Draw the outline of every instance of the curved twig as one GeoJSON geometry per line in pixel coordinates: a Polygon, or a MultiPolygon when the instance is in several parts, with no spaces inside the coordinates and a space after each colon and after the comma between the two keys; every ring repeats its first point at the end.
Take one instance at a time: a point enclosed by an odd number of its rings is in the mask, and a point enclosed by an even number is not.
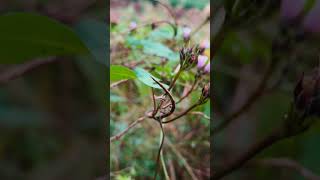
{"type": "Polygon", "coordinates": [[[145,117],[141,117],[135,121],[128,126],[125,130],[116,135],[111,137],[110,139],[110,143],[111,142],[115,140],[118,140],[127,133],[128,133],[128,131],[144,120],[145,120],[145,117]]]}
{"type": "Polygon", "coordinates": [[[163,3],[157,0],[152,0],[155,2],[159,4],[165,8],[166,10],[167,8],[167,10],[172,17],[176,26],[177,26],[178,22],[177,24],[177,20],[175,16],[175,15],[170,7],[163,3]]]}
{"type": "Polygon", "coordinates": [[[53,63],[58,61],[59,59],[60,58],[50,57],[49,58],[43,59],[38,59],[31,61],[27,62],[23,64],[16,65],[16,66],[11,68],[5,72],[1,73],[0,76],[0,85],[3,85],[7,83],[11,80],[13,80],[20,77],[29,72],[43,65],[45,65],[53,63]]]}
{"type": "Polygon", "coordinates": [[[178,104],[187,97],[189,96],[196,86],[196,85],[198,81],[198,80],[196,77],[195,79],[192,86],[188,92],[175,103],[178,104]]]}
{"type": "Polygon", "coordinates": [[[170,116],[175,110],[175,102],[171,94],[162,84],[152,77],[151,77],[165,92],[165,94],[169,96],[172,108],[171,106],[171,108],[169,112],[165,114],[158,116],[160,117],[154,117],[156,118],[160,120],[160,121],[164,118],[170,116]]]}
{"type": "Polygon", "coordinates": [[[196,103],[188,108],[188,109],[183,112],[179,115],[169,120],[161,122],[165,124],[166,123],[172,122],[182,117],[188,113],[193,109],[200,105],[202,105],[198,102],[196,103]]]}
{"type": "Polygon", "coordinates": [[[163,145],[165,137],[164,131],[163,129],[163,125],[160,119],[159,122],[158,120],[161,130],[162,136],[159,149],[158,151],[156,163],[156,170],[154,176],[154,180],[156,180],[157,175],[159,168],[159,164],[160,164],[159,162],[160,158],[163,145]]]}
{"type": "Polygon", "coordinates": [[[302,165],[295,161],[287,158],[267,158],[269,159],[264,159],[255,161],[254,164],[267,166],[291,169],[298,172],[299,173],[305,178],[308,180],[320,180],[320,176],[315,174],[310,170],[302,166],[302,165]]]}
{"type": "Polygon", "coordinates": [[[260,83],[256,89],[251,95],[248,99],[238,110],[226,117],[226,119],[213,129],[213,133],[217,133],[219,132],[228,126],[233,120],[237,118],[251,108],[251,107],[260,97],[263,93],[267,86],[267,84],[271,76],[274,71],[276,63],[274,59],[273,59],[267,69],[260,83]]]}

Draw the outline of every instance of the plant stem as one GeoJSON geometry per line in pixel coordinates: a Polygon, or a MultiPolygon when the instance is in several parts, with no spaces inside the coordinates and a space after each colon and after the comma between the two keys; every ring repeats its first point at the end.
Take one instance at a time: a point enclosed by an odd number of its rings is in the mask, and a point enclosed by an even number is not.
{"type": "Polygon", "coordinates": [[[302,165],[295,161],[287,158],[267,158],[269,159],[264,159],[255,161],[252,163],[253,165],[264,166],[268,166],[278,168],[291,169],[297,172],[302,175],[305,179],[310,180],[319,180],[320,178],[317,174],[314,173],[310,170],[302,166],[302,165]]]}
{"type": "Polygon", "coordinates": [[[170,88],[169,86],[168,91],[170,91],[173,87],[176,82],[176,81],[179,77],[182,71],[182,70],[181,66],[178,72],[175,76],[171,84],[170,83],[170,88]]]}
{"type": "Polygon", "coordinates": [[[254,144],[245,152],[230,162],[225,164],[221,169],[217,169],[212,178],[215,179],[219,179],[229,174],[235,170],[238,169],[244,165],[248,160],[252,159],[255,155],[259,153],[263,150],[282,139],[286,138],[291,136],[287,136],[283,133],[283,129],[276,129],[276,130],[266,137],[260,141],[254,144]]]}
{"type": "Polygon", "coordinates": [[[187,171],[193,180],[197,180],[198,179],[194,173],[191,167],[188,163],[186,159],[183,156],[177,149],[170,141],[170,140],[167,139],[166,144],[170,145],[169,146],[172,150],[177,156],[178,156],[179,160],[180,158],[187,171]]]}
{"type": "Polygon", "coordinates": [[[256,90],[252,93],[248,99],[238,110],[226,117],[226,119],[216,127],[213,130],[213,134],[217,133],[221,131],[225,128],[235,119],[244,113],[251,108],[251,107],[259,98],[263,93],[271,76],[275,69],[275,66],[276,64],[274,60],[272,60],[261,81],[256,90]]]}
{"type": "Polygon", "coordinates": [[[37,68],[48,64],[54,63],[60,60],[59,58],[51,57],[44,59],[36,59],[29,62],[24,63],[19,65],[14,66],[16,67],[11,68],[5,72],[1,73],[0,76],[0,86],[5,84],[9,82],[11,80],[13,80],[20,77],[29,72],[32,71],[37,68]]]}
{"type": "Polygon", "coordinates": [[[182,100],[189,96],[194,89],[198,81],[198,80],[199,79],[195,78],[194,82],[190,90],[182,97],[176,102],[176,104],[180,103],[182,100]]]}
{"type": "Polygon", "coordinates": [[[160,156],[160,157],[163,169],[166,180],[170,180],[170,178],[167,171],[164,159],[163,155],[163,151],[161,149],[160,156]]]}
{"type": "Polygon", "coordinates": [[[197,102],[198,103],[196,103],[188,108],[188,109],[183,112],[179,115],[167,121],[163,121],[163,123],[168,123],[176,120],[182,117],[198,106],[201,105],[201,104],[197,102]]]}
{"type": "Polygon", "coordinates": [[[145,119],[145,117],[141,117],[132,123],[123,131],[114,136],[113,135],[110,139],[110,143],[111,142],[115,140],[118,140],[127,133],[128,133],[128,131],[134,127],[145,119]]]}

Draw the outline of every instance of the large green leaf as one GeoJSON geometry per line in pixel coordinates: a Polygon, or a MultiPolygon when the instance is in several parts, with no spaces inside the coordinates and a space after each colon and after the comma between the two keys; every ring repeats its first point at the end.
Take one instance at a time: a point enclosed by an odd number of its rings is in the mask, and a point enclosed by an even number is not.
{"type": "Polygon", "coordinates": [[[109,43],[107,37],[108,39],[107,25],[102,22],[97,21],[95,20],[87,19],[82,21],[75,26],[75,30],[76,32],[80,37],[86,45],[97,61],[105,65],[107,65],[108,44],[109,43]]]}
{"type": "Polygon", "coordinates": [[[178,61],[179,57],[178,53],[174,52],[169,48],[161,43],[156,42],[154,41],[148,40],[145,40],[141,41],[142,46],[143,44],[144,49],[144,53],[153,55],[161,57],[164,57],[170,60],[177,61],[178,61]]]}
{"type": "Polygon", "coordinates": [[[136,76],[135,72],[124,66],[116,65],[111,65],[110,70],[110,80],[113,81],[117,81],[125,79],[135,79],[136,77],[136,76]]]}
{"type": "Polygon", "coordinates": [[[167,26],[163,26],[158,28],[150,33],[149,38],[153,40],[165,40],[172,39],[174,35],[174,32],[172,27],[168,25],[167,26]]]}
{"type": "Polygon", "coordinates": [[[179,55],[178,53],[173,51],[169,48],[163,44],[149,39],[146,39],[140,40],[133,37],[129,37],[128,39],[127,37],[127,44],[132,47],[138,47],[136,48],[142,47],[145,54],[148,54],[166,58],[169,60],[174,61],[178,61],[179,59],[179,55]]]}
{"type": "MultiPolygon", "coordinates": [[[[145,70],[141,68],[138,67],[134,69],[134,73],[135,72],[138,79],[139,80],[146,85],[154,88],[163,89],[150,77],[152,77],[158,81],[160,81],[159,79],[153,76],[148,72],[145,70]]],[[[161,83],[166,89],[168,89],[168,85],[161,83]]]]}
{"type": "Polygon", "coordinates": [[[28,13],[11,13],[9,14],[0,16],[0,30],[1,28],[0,37],[0,63],[9,64],[22,63],[33,58],[63,55],[77,55],[90,53],[86,47],[73,31],[68,27],[56,21],[44,16],[28,13]]]}

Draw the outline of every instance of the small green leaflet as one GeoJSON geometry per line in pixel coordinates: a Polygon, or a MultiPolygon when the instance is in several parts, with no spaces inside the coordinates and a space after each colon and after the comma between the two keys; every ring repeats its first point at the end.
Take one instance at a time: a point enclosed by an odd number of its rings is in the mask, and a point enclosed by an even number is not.
{"type": "Polygon", "coordinates": [[[118,65],[111,65],[110,70],[110,81],[118,81],[126,79],[135,79],[136,77],[136,76],[135,72],[128,68],[124,66],[118,65]]]}
{"type": "MultiPolygon", "coordinates": [[[[154,88],[162,89],[159,85],[155,83],[153,79],[150,77],[152,77],[158,81],[160,81],[159,79],[153,76],[148,72],[145,70],[141,68],[138,67],[134,69],[134,73],[135,72],[138,79],[139,80],[146,85],[154,88]]],[[[168,85],[161,83],[167,90],[169,87],[168,85]]]]}
{"type": "MultiPolygon", "coordinates": [[[[161,89],[163,89],[150,77],[152,77],[158,81],[160,81],[160,80],[152,75],[148,72],[142,68],[137,67],[137,68],[134,69],[134,71],[124,66],[118,65],[111,65],[110,70],[110,81],[118,81],[126,79],[136,79],[136,78],[144,84],[150,87],[161,89]]],[[[163,86],[168,89],[168,85],[162,83],[163,86]]]]}
{"type": "Polygon", "coordinates": [[[163,44],[158,42],[153,41],[149,39],[146,39],[140,40],[136,38],[132,37],[128,37],[126,41],[129,46],[137,48],[143,48],[143,52],[146,54],[162,57],[166,58],[171,61],[178,61],[179,59],[179,53],[173,51],[169,48],[163,44]]]}

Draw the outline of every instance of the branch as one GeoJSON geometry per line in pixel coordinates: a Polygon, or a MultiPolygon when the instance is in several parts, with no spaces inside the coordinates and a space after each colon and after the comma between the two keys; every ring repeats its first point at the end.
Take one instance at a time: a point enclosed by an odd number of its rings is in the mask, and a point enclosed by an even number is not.
{"type": "Polygon", "coordinates": [[[171,16],[174,21],[174,23],[177,27],[178,23],[176,17],[174,13],[171,8],[167,5],[161,2],[162,1],[154,0],[154,2],[155,2],[162,6],[166,9],[167,9],[167,10],[171,16]]]}
{"type": "Polygon", "coordinates": [[[276,142],[286,137],[287,136],[283,136],[282,129],[278,129],[272,133],[271,134],[260,141],[254,144],[249,148],[247,152],[245,152],[235,159],[228,163],[225,163],[225,166],[221,167],[221,169],[217,169],[217,170],[213,175],[213,179],[219,179],[229,174],[235,170],[241,168],[246,162],[252,158],[257,154],[266,148],[270,146],[276,142]]]}
{"type": "Polygon", "coordinates": [[[179,158],[180,158],[187,171],[192,178],[193,180],[197,180],[198,179],[194,173],[191,167],[188,163],[187,161],[182,155],[170,141],[170,140],[167,139],[165,142],[167,143],[172,150],[178,157],[179,158]]]}
{"type": "Polygon", "coordinates": [[[199,111],[194,111],[196,112],[190,112],[189,114],[195,115],[199,115],[208,120],[212,119],[204,113],[199,111]]]}
{"type": "Polygon", "coordinates": [[[224,129],[225,128],[235,119],[244,113],[251,108],[251,107],[259,98],[263,93],[267,85],[267,83],[271,76],[274,71],[275,63],[275,62],[276,61],[272,60],[261,81],[257,88],[251,95],[248,99],[238,110],[226,117],[226,119],[216,127],[213,129],[213,133],[217,133],[224,129]]]}
{"type": "Polygon", "coordinates": [[[182,117],[187,114],[192,110],[201,104],[197,103],[199,102],[196,103],[183,112],[179,115],[169,120],[165,121],[163,121],[164,124],[167,123],[174,121],[182,117]]]}
{"type": "Polygon", "coordinates": [[[123,131],[114,136],[113,135],[110,139],[110,143],[111,142],[115,140],[118,140],[127,133],[128,133],[130,129],[131,129],[144,120],[145,120],[145,117],[141,117],[132,123],[123,131]]]}
{"type": "Polygon", "coordinates": [[[195,30],[191,32],[190,37],[191,37],[196,33],[205,25],[209,22],[210,22],[210,14],[199,26],[194,29],[195,30]]]}
{"type": "Polygon", "coordinates": [[[187,93],[176,102],[176,104],[178,104],[184,99],[189,96],[194,89],[198,81],[198,80],[196,77],[192,85],[192,86],[187,93]]]}
{"type": "Polygon", "coordinates": [[[0,74],[0,86],[5,84],[12,80],[13,80],[20,77],[29,72],[43,65],[46,65],[58,61],[58,58],[52,57],[44,59],[38,59],[21,64],[15,66],[4,72],[0,74]]]}
{"type": "Polygon", "coordinates": [[[110,89],[115,87],[124,82],[127,82],[128,80],[129,79],[126,79],[122,80],[115,82],[110,85],[110,89]]]}
{"type": "Polygon", "coordinates": [[[267,158],[269,159],[258,160],[254,162],[254,164],[266,166],[270,166],[278,168],[285,168],[294,170],[301,174],[305,179],[310,180],[320,180],[320,176],[319,176],[315,174],[311,171],[307,169],[297,162],[293,160],[285,158],[267,158]]]}

